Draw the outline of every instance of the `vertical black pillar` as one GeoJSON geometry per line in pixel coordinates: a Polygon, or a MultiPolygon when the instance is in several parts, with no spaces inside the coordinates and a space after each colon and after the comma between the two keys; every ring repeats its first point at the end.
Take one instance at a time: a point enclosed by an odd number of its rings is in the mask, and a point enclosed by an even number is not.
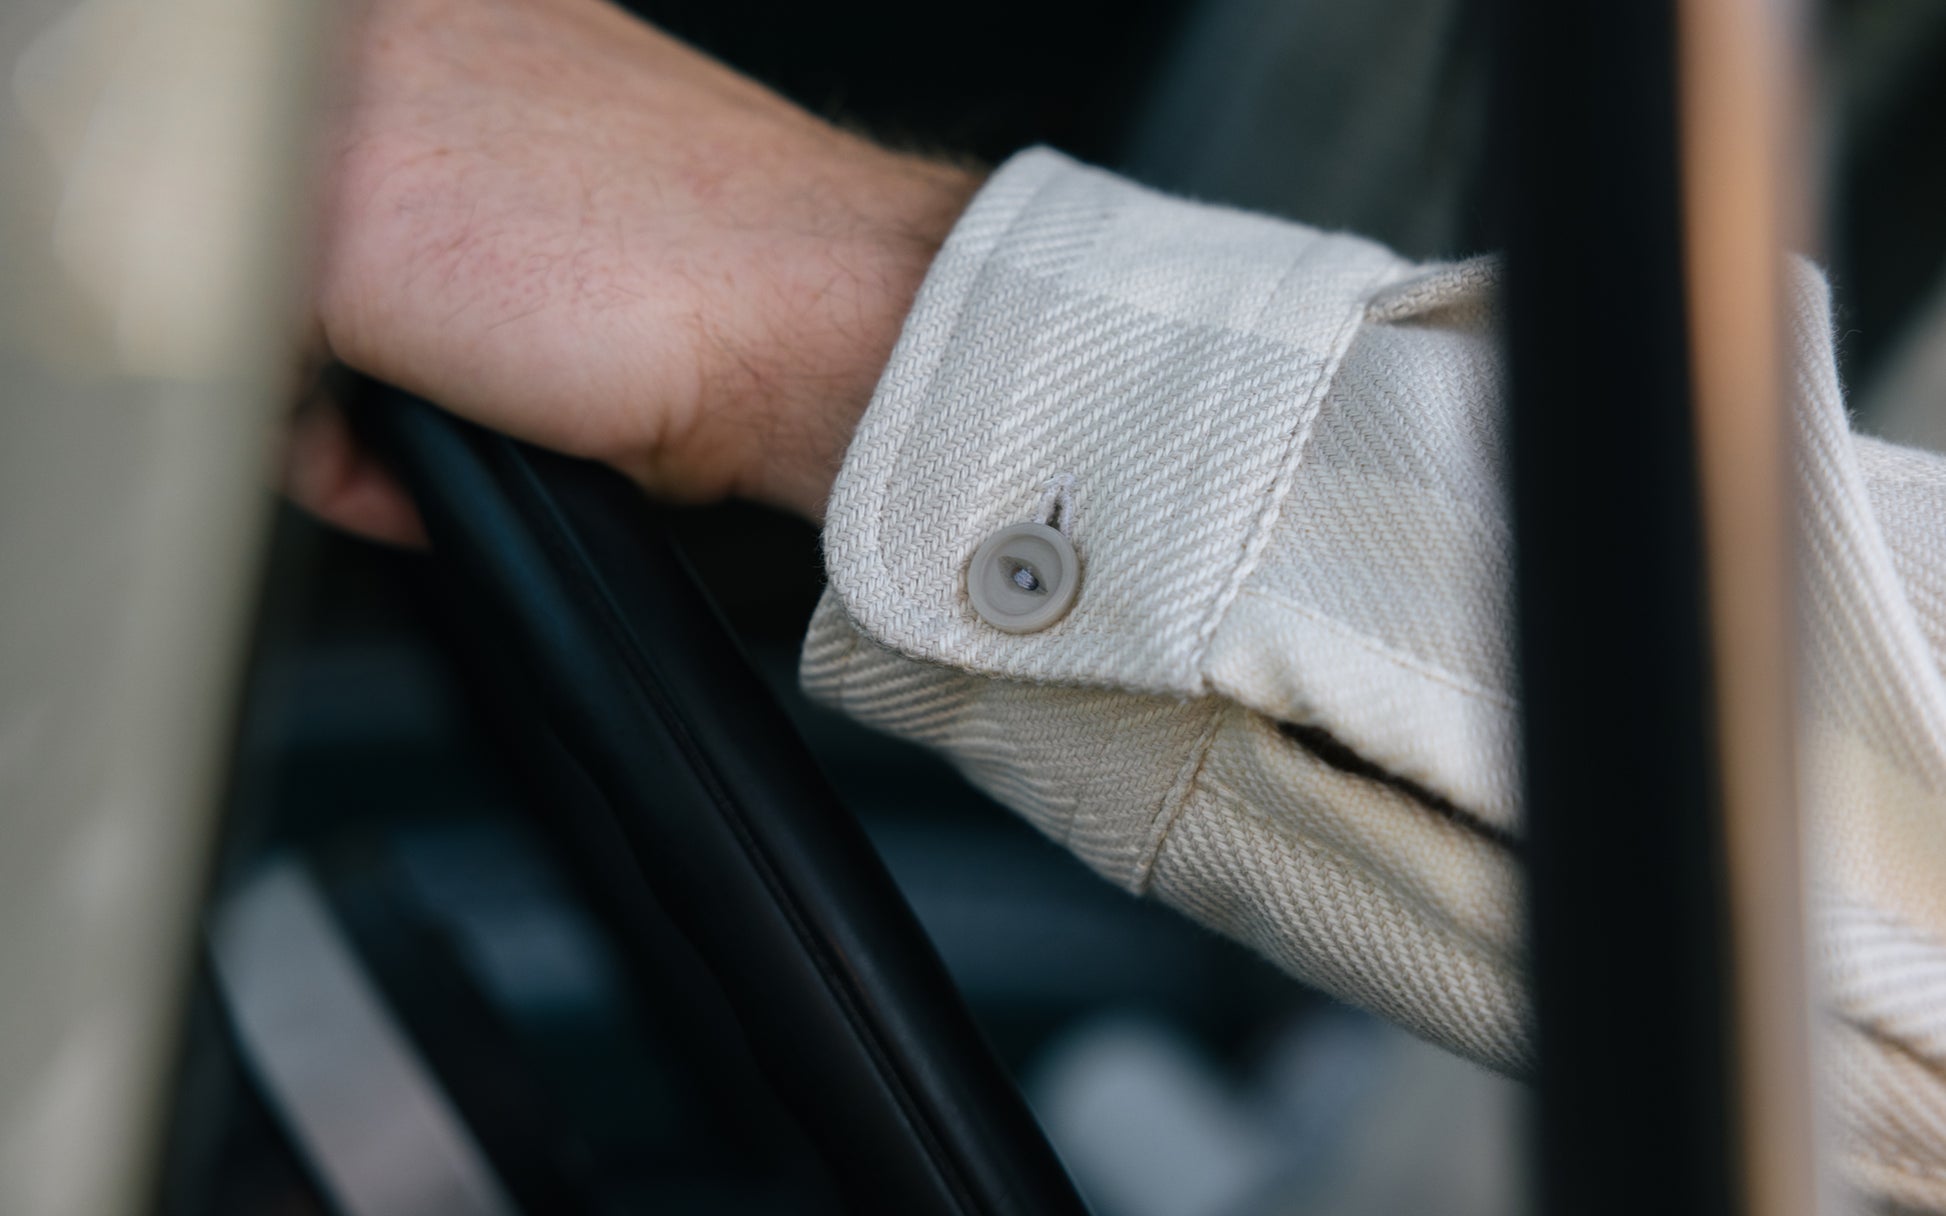
{"type": "Polygon", "coordinates": [[[1509,280],[1507,307],[1534,980],[1541,1052],[1537,1120],[1542,1211],[1579,1216],[1728,1213],[1734,1204],[1723,869],[1710,705],[1709,657],[1682,239],[1675,0],[1595,4],[1504,0],[1497,133],[1509,280]]]}

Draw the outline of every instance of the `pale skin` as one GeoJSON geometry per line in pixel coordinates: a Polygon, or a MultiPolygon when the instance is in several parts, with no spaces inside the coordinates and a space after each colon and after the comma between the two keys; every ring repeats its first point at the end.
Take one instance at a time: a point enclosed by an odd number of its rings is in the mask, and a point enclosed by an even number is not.
{"type": "MultiPolygon", "coordinates": [[[[324,356],[415,392],[462,416],[544,446],[611,464],[657,497],[694,502],[742,496],[818,520],[837,467],[932,258],[978,184],[963,168],[890,151],[828,124],[601,0],[365,0],[348,30],[326,134],[312,313],[314,344],[324,356]]],[[[292,424],[285,483],[294,500],[330,522],[375,539],[416,544],[422,533],[406,496],[355,443],[336,408],[321,400],[302,408],[292,424]]]]}

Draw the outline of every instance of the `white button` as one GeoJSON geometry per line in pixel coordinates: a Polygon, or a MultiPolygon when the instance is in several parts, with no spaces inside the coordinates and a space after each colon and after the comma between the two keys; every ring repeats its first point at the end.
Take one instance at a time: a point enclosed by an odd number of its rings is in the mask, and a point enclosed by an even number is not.
{"type": "Polygon", "coordinates": [[[1071,544],[1062,533],[1043,523],[1020,523],[1003,528],[990,535],[975,552],[967,570],[967,587],[974,609],[986,623],[1009,633],[1029,633],[1045,628],[1064,616],[1075,601],[1080,581],[1079,561],[1071,544]]]}

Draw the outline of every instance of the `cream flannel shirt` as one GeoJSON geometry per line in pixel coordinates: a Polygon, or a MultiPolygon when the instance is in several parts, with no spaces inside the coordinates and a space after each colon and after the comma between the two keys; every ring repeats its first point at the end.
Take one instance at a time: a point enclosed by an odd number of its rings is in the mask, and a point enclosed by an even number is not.
{"type": "MultiPolygon", "coordinates": [[[[805,644],[802,677],[811,694],[873,725],[943,751],[977,784],[1119,884],[1154,896],[1255,947],[1298,976],[1497,1069],[1523,1072],[1533,1056],[1521,938],[1516,680],[1510,634],[1511,555],[1491,262],[1418,266],[1362,239],[1162,197],[1044,150],[1017,156],[987,184],[938,257],[840,473],[827,512],[829,583],[805,644]],[[1049,482],[1073,477],[1063,521],[1084,566],[1079,600],[1045,631],[1014,636],[984,624],[964,591],[968,558],[994,529],[1033,518],[1049,482]]],[[[1880,1199],[1946,1211],[1946,459],[1852,436],[1843,413],[1823,283],[1800,267],[1789,302],[1803,519],[1807,689],[1805,786],[1819,835],[1818,944],[1833,1008],[1835,1095],[1849,1179],[1880,1199]]]]}

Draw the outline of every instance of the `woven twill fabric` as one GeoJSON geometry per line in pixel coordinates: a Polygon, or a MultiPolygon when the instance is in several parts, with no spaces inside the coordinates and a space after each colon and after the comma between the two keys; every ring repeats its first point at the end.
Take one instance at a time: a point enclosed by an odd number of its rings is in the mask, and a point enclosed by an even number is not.
{"type": "Polygon", "coordinates": [[[1375,245],[1290,231],[1263,218],[1208,208],[1181,215],[1132,206],[1116,181],[1040,154],[1018,159],[992,182],[941,251],[841,472],[827,510],[826,564],[861,626],[883,643],[915,656],[944,656],[985,674],[1120,685],[1134,690],[1186,694],[1200,690],[1199,660],[1286,487],[1321,396],[1372,289],[1409,268],[1375,245]],[[1075,479],[1068,529],[1087,534],[1087,595],[1055,628],[1023,638],[998,635],[970,610],[962,575],[974,547],[996,528],[1028,518],[1048,480],[1064,474],[1075,479]]]}
{"type": "MultiPolygon", "coordinates": [[[[1360,239],[1161,197],[1043,150],[1017,156],[988,183],[939,256],[842,468],[827,513],[828,586],[806,641],[801,675],[812,695],[882,729],[942,751],[976,783],[1122,887],[1150,894],[1259,950],[1295,974],[1490,1066],[1518,1074],[1532,1065],[1520,904],[1517,726],[1494,261],[1418,267],[1360,239]],[[965,595],[968,558],[995,528],[1035,518],[1051,480],[1072,478],[1059,520],[1082,560],[1081,593],[1068,617],[1036,634],[1008,635],[983,624],[965,595]]],[[[1831,1090],[1847,1178],[1881,1205],[1946,1213],[1946,459],[1852,436],[1836,378],[1825,284],[1796,263],[1790,276],[1805,646],[1804,787],[1814,823],[1816,942],[1831,1017],[1831,1090]]]]}

